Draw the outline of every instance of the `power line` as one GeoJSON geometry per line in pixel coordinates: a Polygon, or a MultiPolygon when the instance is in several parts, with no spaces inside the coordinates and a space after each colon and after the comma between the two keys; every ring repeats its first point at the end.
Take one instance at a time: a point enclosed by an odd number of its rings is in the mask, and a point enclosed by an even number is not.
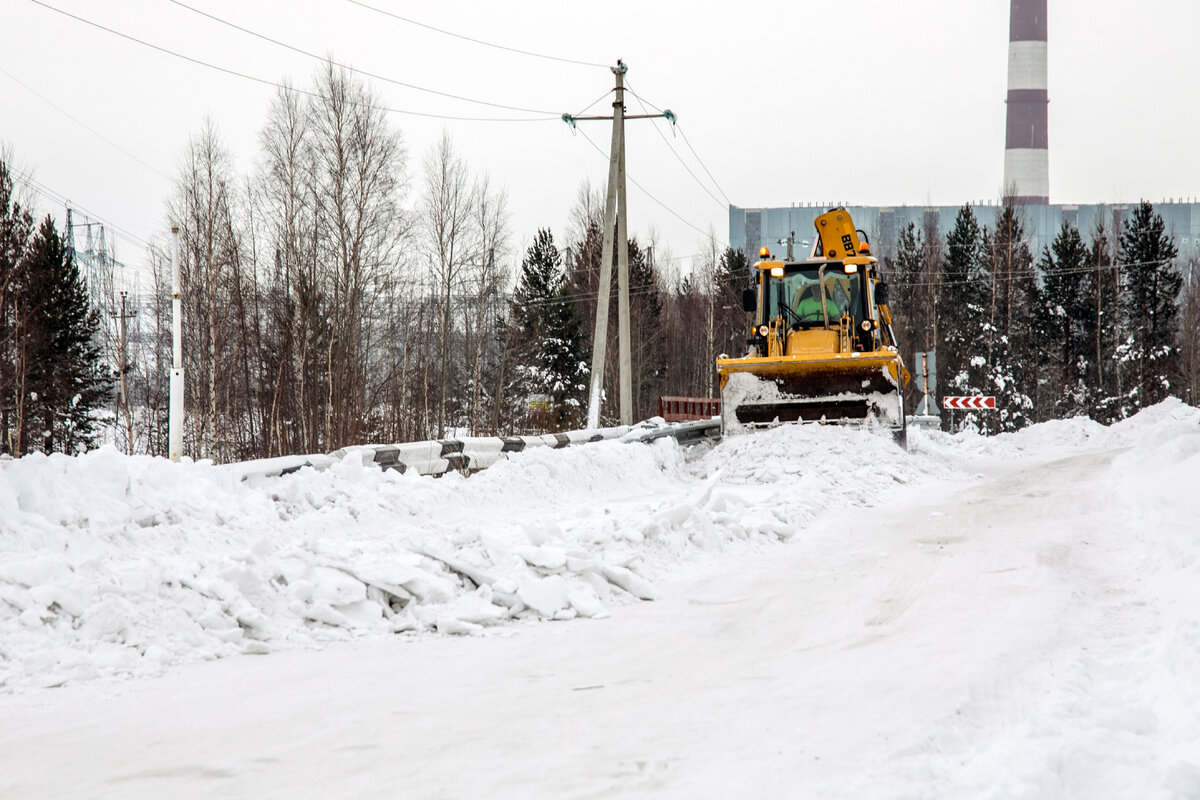
{"type": "MultiPolygon", "coordinates": [[[[681,126],[676,122],[673,127],[678,130],[681,136],[694,156],[713,184],[725,199],[726,205],[733,205],[728,196],[721,187],[689,141],[681,126]]],[[[658,107],[650,101],[643,98],[630,88],[630,92],[642,104],[648,105],[659,113],[662,113],[662,109],[658,107]]],[[[676,157],[683,163],[681,158],[676,153],[676,157]]],[[[705,187],[705,192],[709,191],[705,187]]],[[[689,174],[692,174],[689,168],[689,174]]],[[[671,152],[675,152],[673,148],[671,152]]],[[[703,187],[703,183],[699,184],[703,187]]],[[[695,178],[694,173],[692,178],[695,178]]],[[[698,179],[695,180],[700,183],[698,179]]],[[[665,137],[663,137],[665,142],[665,137]]],[[[687,168],[685,163],[685,168],[687,168]]]]}
{"type": "MultiPolygon", "coordinates": [[[[277,82],[247,74],[201,60],[149,42],[116,30],[50,5],[40,0],[30,0],[30,2],[90,26],[165,54],[230,75],[261,84],[311,97],[320,98],[319,93],[287,86],[277,82]]],[[[559,116],[517,118],[477,117],[455,116],[415,111],[352,101],[351,105],[387,112],[419,117],[458,121],[487,122],[539,122],[552,120],[559,121],[559,116]]]]}
{"type": "MultiPolygon", "coordinates": [[[[1035,270],[1016,270],[990,273],[989,278],[1013,281],[1020,278],[1053,277],[1084,274],[1105,271],[1113,271],[1136,267],[1157,266],[1174,262],[1173,258],[1131,263],[1116,262],[1105,264],[1093,264],[1078,268],[1062,270],[1044,270],[1039,268],[1035,270]]],[[[925,281],[904,282],[904,286],[921,287],[958,286],[981,282],[981,277],[958,280],[948,280],[936,279],[925,281]]],[[[893,276],[892,283],[897,282],[893,276]]]]}
{"type": "Polygon", "coordinates": [[[145,240],[131,233],[126,229],[105,220],[99,215],[88,209],[72,202],[63,194],[41,183],[28,174],[14,169],[13,174],[45,199],[49,200],[82,212],[89,217],[103,223],[105,227],[134,245],[145,251],[150,250],[150,244],[145,240]]]}
{"type": "MultiPolygon", "coordinates": [[[[644,195],[685,224],[706,238],[712,238],[727,247],[727,243],[715,238],[710,232],[706,232],[683,217],[677,212],[658,199],[626,172],[626,176],[644,195]]],[[[581,129],[577,129],[587,142],[607,161],[610,157],[581,129]]]]}
{"type": "MultiPolygon", "coordinates": [[[[667,147],[701,189],[713,199],[718,205],[722,205],[720,199],[715,196],[699,179],[669,142],[657,124],[657,120],[652,121],[654,129],[667,147]]],[[[646,107],[646,103],[631,88],[630,92],[638,101],[645,113],[649,116],[649,111],[646,107]]],[[[661,109],[656,109],[659,113],[663,113],[661,109]]]]}
{"type": "Polygon", "coordinates": [[[610,65],[555,56],[506,46],[463,35],[411,19],[357,0],[346,0],[353,4],[369,10],[425,29],[484,46],[528,56],[560,62],[592,67],[606,67],[610,65]]]}
{"type": "Polygon", "coordinates": [[[616,90],[608,89],[597,98],[581,110],[577,112],[574,116],[581,116],[585,114],[598,103],[606,97],[614,92],[616,90]]]}
{"type": "Polygon", "coordinates": [[[2,67],[0,67],[0,72],[28,91],[60,113],[104,142],[153,172],[169,180],[171,177],[144,161],[137,156],[101,134],[72,115],[20,80],[2,67]]]}
{"type": "Polygon", "coordinates": [[[329,63],[340,68],[354,71],[365,76],[403,87],[444,97],[491,107],[521,112],[543,114],[554,114],[555,112],[543,109],[533,109],[492,102],[441,91],[406,82],[357,68],[338,62],[249,29],[176,0],[167,1],[194,13],[252,36],[316,60],[329,63]]]}
{"type": "Polygon", "coordinates": [[[675,125],[679,131],[682,138],[708,176],[712,181],[714,185],[725,199],[728,205],[734,205],[722,188],[693,147],[681,126],[675,125]]]}
{"type": "MultiPolygon", "coordinates": [[[[596,300],[600,296],[598,291],[575,294],[570,294],[562,297],[546,298],[528,301],[525,305],[529,307],[535,307],[562,303],[566,305],[578,305],[596,300]]],[[[636,287],[630,286],[629,298],[653,295],[662,292],[655,284],[643,284],[636,287]]]]}

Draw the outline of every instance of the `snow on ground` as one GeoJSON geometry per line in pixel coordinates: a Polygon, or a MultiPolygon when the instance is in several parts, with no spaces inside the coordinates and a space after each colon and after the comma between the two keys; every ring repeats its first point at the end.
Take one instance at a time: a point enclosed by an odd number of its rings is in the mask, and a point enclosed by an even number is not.
{"type": "Polygon", "coordinates": [[[338,639],[412,631],[467,633],[511,620],[602,616],[612,604],[656,597],[653,579],[694,554],[784,540],[831,505],[878,503],[877,490],[948,471],[929,456],[903,459],[887,439],[864,431],[785,429],[693,454],[664,439],[651,446],[606,442],[562,450],[536,449],[467,479],[456,474],[434,479],[363,467],[353,456],[325,471],[306,470],[276,478],[241,481],[244,468],[126,456],[108,447],[80,457],[33,456],[0,464],[0,684],[11,689],[55,685],[113,673],[146,674],[170,664],[315,644],[338,639]],[[837,462],[872,465],[871,469],[831,470],[837,462]],[[787,455],[819,448],[809,459],[787,455]]]}
{"type": "Polygon", "coordinates": [[[79,796],[324,796],[403,785],[413,797],[784,796],[905,797],[1200,797],[1200,411],[1168,401],[1110,428],[1075,419],[990,438],[910,431],[910,453],[875,432],[790,426],[688,451],[665,440],[648,447],[615,442],[523,453],[473,477],[417,478],[344,463],[267,480],[241,481],[238,468],[124,457],[109,448],[78,458],[36,457],[0,463],[0,674],[9,693],[0,711],[0,796],[55,796],[72,787],[79,796]],[[185,663],[263,651],[272,655],[189,667],[185,663]],[[395,757],[367,757],[382,740],[396,747],[395,757]],[[592,617],[562,626],[520,622],[592,617]]]}

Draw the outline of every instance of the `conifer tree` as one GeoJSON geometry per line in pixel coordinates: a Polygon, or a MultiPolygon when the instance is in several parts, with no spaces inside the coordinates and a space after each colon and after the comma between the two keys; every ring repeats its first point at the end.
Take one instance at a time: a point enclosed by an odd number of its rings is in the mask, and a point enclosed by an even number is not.
{"type": "Polygon", "coordinates": [[[633,239],[627,242],[629,270],[631,377],[632,413],[635,421],[648,418],[658,413],[658,400],[667,384],[666,342],[663,329],[663,303],[654,269],[637,240],[633,239]]]}
{"type": "MultiPolygon", "coordinates": [[[[747,285],[751,269],[749,260],[743,250],[727,247],[719,259],[715,284],[717,295],[713,300],[716,311],[716,330],[714,336],[715,348],[718,354],[722,353],[740,355],[746,351],[747,325],[747,316],[741,305],[741,292],[747,285]]],[[[716,375],[715,367],[712,371],[715,388],[716,375]]]]}
{"type": "Polygon", "coordinates": [[[1181,317],[1180,357],[1182,378],[1178,393],[1187,405],[1200,406],[1200,258],[1194,251],[1187,259],[1181,303],[1181,317]]]}
{"type": "Polygon", "coordinates": [[[588,370],[584,350],[584,340],[579,313],[566,285],[561,256],[549,230],[540,229],[522,261],[521,273],[511,302],[510,333],[513,351],[514,374],[510,395],[518,403],[528,406],[531,397],[542,394],[549,397],[549,414],[543,416],[544,427],[559,430],[581,426],[585,409],[588,370]]]}
{"type": "Polygon", "coordinates": [[[0,158],[0,453],[18,453],[22,450],[20,424],[24,394],[20,375],[24,362],[22,354],[23,332],[28,321],[28,309],[23,297],[26,282],[22,272],[22,258],[33,228],[32,216],[14,196],[14,184],[11,171],[4,160],[0,158]]]}
{"type": "Polygon", "coordinates": [[[1113,258],[1112,242],[1101,219],[1092,231],[1088,254],[1088,268],[1082,287],[1083,303],[1088,308],[1083,317],[1085,336],[1089,355],[1086,381],[1091,393],[1089,414],[1093,419],[1106,424],[1121,418],[1120,377],[1118,346],[1120,342],[1119,276],[1113,258]]]}
{"type": "MultiPolygon", "coordinates": [[[[895,330],[901,355],[911,369],[916,362],[916,354],[933,348],[933,305],[927,301],[933,297],[928,290],[930,281],[924,269],[926,263],[923,233],[911,222],[898,233],[895,258],[885,258],[885,276],[889,282],[890,306],[896,323],[895,330]]],[[[914,379],[905,389],[905,408],[915,408],[918,397],[917,383],[914,379]]]]}
{"type": "Polygon", "coordinates": [[[110,394],[111,378],[103,366],[96,335],[99,325],[98,312],[90,307],[87,287],[70,252],[58,234],[51,218],[47,216],[30,242],[23,260],[23,269],[28,278],[28,304],[30,316],[25,335],[28,369],[26,393],[30,400],[28,420],[35,435],[28,440],[26,448],[74,453],[94,445],[96,436],[94,412],[100,408],[110,394]]]}
{"type": "Polygon", "coordinates": [[[1042,383],[1048,407],[1042,417],[1064,418],[1088,413],[1093,405],[1092,388],[1088,381],[1092,354],[1089,319],[1096,314],[1087,292],[1090,275],[1088,268],[1089,253],[1077,229],[1065,222],[1050,247],[1045,249],[1038,265],[1042,280],[1036,324],[1038,348],[1038,363],[1042,368],[1042,383]]]}
{"type": "Polygon", "coordinates": [[[986,332],[987,378],[983,393],[996,396],[996,410],[983,416],[984,429],[988,431],[1014,431],[1032,422],[1037,381],[1034,329],[1038,291],[1033,272],[1033,260],[1018,209],[1007,197],[997,216],[995,231],[985,239],[982,289],[986,290],[988,298],[986,332]]]}
{"type": "Polygon", "coordinates": [[[925,310],[920,305],[920,291],[927,278],[923,274],[924,260],[923,256],[924,246],[922,232],[917,229],[915,223],[911,222],[900,231],[897,238],[895,259],[891,263],[890,287],[891,305],[898,319],[897,334],[902,346],[901,350],[906,353],[924,349],[925,341],[921,338],[924,330],[928,327],[925,310]]]}
{"type": "MultiPolygon", "coordinates": [[[[947,252],[941,263],[937,298],[940,340],[937,350],[938,386],[943,395],[983,395],[988,381],[987,343],[989,334],[987,308],[990,291],[990,277],[983,273],[983,236],[971,206],[967,204],[960,209],[954,227],[946,237],[947,252]]],[[[965,422],[979,427],[984,419],[979,413],[967,413],[963,418],[965,422]]]]}
{"type": "Polygon", "coordinates": [[[1179,252],[1171,236],[1167,234],[1162,216],[1154,213],[1152,205],[1144,200],[1125,223],[1120,240],[1120,259],[1123,276],[1122,312],[1127,346],[1125,362],[1125,412],[1130,413],[1158,402],[1170,394],[1173,380],[1178,377],[1178,313],[1177,300],[1183,280],[1174,262],[1179,252]]]}

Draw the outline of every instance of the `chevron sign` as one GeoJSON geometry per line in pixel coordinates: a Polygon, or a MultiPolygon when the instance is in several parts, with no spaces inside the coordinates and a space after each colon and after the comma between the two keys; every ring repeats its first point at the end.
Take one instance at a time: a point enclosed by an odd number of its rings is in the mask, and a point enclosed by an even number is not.
{"type": "Polygon", "coordinates": [[[996,408],[995,396],[976,396],[972,397],[962,396],[948,396],[943,398],[943,407],[947,409],[973,409],[996,408]]]}

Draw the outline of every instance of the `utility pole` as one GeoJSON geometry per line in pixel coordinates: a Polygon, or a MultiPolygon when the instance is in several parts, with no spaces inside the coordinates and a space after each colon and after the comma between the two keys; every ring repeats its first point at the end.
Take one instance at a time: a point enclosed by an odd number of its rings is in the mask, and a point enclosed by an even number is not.
{"type": "Polygon", "coordinates": [[[128,341],[126,321],[136,316],[137,311],[126,312],[127,291],[123,290],[120,293],[120,312],[108,312],[118,321],[119,333],[119,365],[118,363],[120,410],[124,410],[127,432],[127,451],[131,456],[133,452],[133,437],[131,415],[127,390],[126,374],[128,363],[127,349],[128,341]]]}
{"type": "Polygon", "coordinates": [[[172,224],[172,327],[173,361],[170,377],[169,390],[168,453],[171,461],[179,461],[182,451],[184,410],[184,371],[182,361],[182,331],[179,250],[179,227],[172,224]]]}
{"type": "Polygon", "coordinates": [[[794,252],[793,248],[795,243],[795,232],[793,229],[788,236],[777,240],[777,243],[786,245],[786,259],[790,262],[794,260],[794,252]]]}
{"type": "Polygon", "coordinates": [[[561,118],[573,128],[577,121],[609,120],[613,122],[604,220],[601,271],[594,334],[587,428],[598,429],[603,381],[613,254],[615,246],[618,265],[619,374],[620,382],[620,425],[632,425],[632,405],[629,302],[629,280],[624,129],[625,119],[665,118],[673,124],[676,118],[668,108],[659,114],[625,115],[624,102],[624,76],[629,69],[619,58],[616,66],[609,69],[616,75],[612,116],[575,116],[564,113],[561,118]]]}

